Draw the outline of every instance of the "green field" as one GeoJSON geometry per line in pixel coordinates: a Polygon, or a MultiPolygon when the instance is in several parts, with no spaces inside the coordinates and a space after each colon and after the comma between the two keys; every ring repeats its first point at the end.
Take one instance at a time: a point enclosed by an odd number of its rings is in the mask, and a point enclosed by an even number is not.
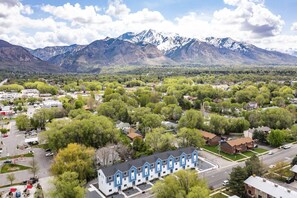
{"type": "Polygon", "coordinates": [[[261,148],[254,148],[254,151],[258,153],[263,153],[268,151],[268,150],[261,148]]]}
{"type": "Polygon", "coordinates": [[[25,166],[17,164],[4,164],[1,169],[0,173],[6,173],[18,171],[23,170],[30,169],[30,167],[25,166]]]}
{"type": "Polygon", "coordinates": [[[247,151],[243,153],[242,154],[247,156],[250,157],[254,155],[255,155],[257,154],[251,151],[247,151]]]}

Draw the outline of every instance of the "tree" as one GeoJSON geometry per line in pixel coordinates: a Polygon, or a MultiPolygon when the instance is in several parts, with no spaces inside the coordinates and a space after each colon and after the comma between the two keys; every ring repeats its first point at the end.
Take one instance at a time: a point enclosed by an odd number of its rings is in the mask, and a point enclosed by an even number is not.
{"type": "Polygon", "coordinates": [[[271,146],[276,147],[278,147],[282,145],[285,141],[286,135],[284,130],[272,130],[268,135],[267,139],[271,146]]]}
{"type": "Polygon", "coordinates": [[[183,114],[179,121],[178,128],[184,128],[182,127],[191,128],[202,128],[203,124],[204,121],[203,116],[201,112],[193,109],[192,109],[185,111],[184,116],[183,114]]]}
{"type": "Polygon", "coordinates": [[[200,130],[187,128],[182,128],[178,131],[177,135],[179,139],[179,146],[182,147],[187,147],[191,146],[196,147],[202,147],[205,143],[204,138],[203,140],[202,134],[198,131],[200,130]]]}
{"type": "Polygon", "coordinates": [[[72,172],[76,172],[78,175],[78,179],[82,181],[86,179],[87,180],[91,179],[94,176],[95,172],[94,162],[95,156],[95,151],[93,148],[89,148],[82,145],[76,144],[69,144],[65,149],[61,149],[54,159],[54,161],[51,167],[51,170],[54,175],[61,175],[65,172],[67,171],[72,172]]]}
{"type": "Polygon", "coordinates": [[[261,116],[262,120],[263,118],[264,125],[274,129],[281,129],[290,128],[294,122],[294,118],[292,114],[287,109],[279,108],[271,108],[273,109],[269,109],[265,110],[261,116]]]}
{"type": "Polygon", "coordinates": [[[54,188],[50,193],[51,197],[62,198],[66,198],[64,197],[71,198],[81,198],[85,197],[85,190],[83,186],[84,184],[79,179],[78,180],[79,176],[76,172],[72,172],[66,171],[68,172],[65,172],[61,175],[55,178],[53,182],[54,188]]]}
{"type": "Polygon", "coordinates": [[[242,132],[248,129],[250,125],[248,121],[242,118],[234,118],[229,120],[230,121],[229,125],[229,129],[231,132],[240,133],[244,133],[242,132]]]}
{"type": "Polygon", "coordinates": [[[163,128],[156,128],[149,132],[148,133],[147,132],[145,141],[146,143],[153,152],[160,152],[165,151],[173,147],[174,139],[175,139],[173,135],[174,134],[166,133],[166,130],[163,128]]]}
{"type": "Polygon", "coordinates": [[[30,126],[31,128],[30,120],[27,115],[18,115],[16,118],[16,125],[18,129],[18,130],[22,131],[29,130],[30,126]]]}
{"type": "Polygon", "coordinates": [[[230,178],[228,186],[229,188],[232,192],[240,197],[244,197],[245,193],[244,181],[248,178],[248,175],[246,169],[239,166],[233,168],[231,173],[230,174],[230,178]]]}
{"type": "Polygon", "coordinates": [[[258,176],[262,176],[265,172],[266,171],[263,164],[256,155],[253,155],[252,157],[245,162],[246,167],[245,168],[247,172],[248,176],[250,176],[254,174],[258,176]]]}
{"type": "Polygon", "coordinates": [[[181,170],[173,174],[168,176],[163,180],[161,180],[156,183],[153,187],[153,191],[155,194],[157,198],[177,198],[181,197],[188,198],[208,198],[210,193],[210,192],[207,185],[205,181],[199,179],[197,174],[195,171],[187,170],[181,170]]]}
{"type": "Polygon", "coordinates": [[[14,174],[12,172],[10,175],[9,173],[6,177],[7,179],[10,183],[11,186],[13,182],[16,178],[14,174]]]}
{"type": "Polygon", "coordinates": [[[142,125],[145,130],[145,131],[149,131],[153,128],[156,128],[161,126],[162,119],[160,115],[151,113],[149,114],[144,115],[144,116],[142,120],[142,125]]]}
{"type": "Polygon", "coordinates": [[[32,121],[34,124],[36,129],[37,128],[45,129],[45,125],[48,120],[52,119],[50,112],[50,109],[46,109],[42,108],[43,109],[39,109],[33,116],[32,121]]]}
{"type": "Polygon", "coordinates": [[[33,175],[33,177],[35,177],[39,170],[39,167],[36,160],[33,158],[33,159],[30,163],[31,168],[30,171],[33,175]]]}
{"type": "Polygon", "coordinates": [[[118,100],[112,99],[111,101],[100,104],[97,109],[98,115],[103,115],[111,118],[116,121],[119,120],[123,121],[124,122],[129,120],[127,106],[122,100],[118,100]]]}
{"type": "Polygon", "coordinates": [[[226,132],[226,127],[227,129],[229,122],[228,124],[228,119],[223,116],[222,116],[215,114],[213,116],[212,114],[210,121],[210,125],[209,123],[212,132],[219,134],[225,134],[226,132]]]}

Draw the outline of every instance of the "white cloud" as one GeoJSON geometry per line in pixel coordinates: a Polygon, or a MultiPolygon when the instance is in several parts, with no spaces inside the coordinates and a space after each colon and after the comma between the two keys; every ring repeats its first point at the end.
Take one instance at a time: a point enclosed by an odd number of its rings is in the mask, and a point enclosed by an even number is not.
{"type": "MultiPolygon", "coordinates": [[[[294,48],[293,44],[297,42],[297,36],[292,35],[290,36],[281,34],[284,23],[280,16],[273,13],[265,7],[265,0],[222,0],[228,7],[222,8],[207,16],[196,12],[191,12],[171,20],[166,19],[160,12],[145,8],[139,11],[133,12],[124,4],[122,0],[109,0],[107,8],[102,8],[92,5],[86,6],[82,6],[78,3],[74,4],[67,3],[61,6],[55,6],[48,4],[35,9],[40,9],[50,17],[34,19],[30,17],[34,12],[32,8],[17,0],[2,0],[0,3],[0,38],[16,44],[34,48],[56,45],[67,45],[75,43],[82,44],[87,44],[97,39],[101,39],[107,36],[114,37],[128,31],[139,32],[145,29],[156,29],[157,31],[174,32],[190,37],[204,38],[209,36],[222,37],[231,37],[237,40],[250,42],[265,48],[273,48],[283,50],[286,46],[294,48]]],[[[297,30],[297,23],[294,23],[290,29],[297,30]]]]}
{"type": "Polygon", "coordinates": [[[291,29],[293,31],[297,31],[297,22],[296,22],[292,24],[291,29]]]}

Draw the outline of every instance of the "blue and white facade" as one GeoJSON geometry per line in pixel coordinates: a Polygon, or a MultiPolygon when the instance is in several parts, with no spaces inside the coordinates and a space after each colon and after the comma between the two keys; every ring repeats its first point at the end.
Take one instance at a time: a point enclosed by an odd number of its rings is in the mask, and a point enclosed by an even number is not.
{"type": "Polygon", "coordinates": [[[153,155],[144,157],[134,160],[118,164],[101,169],[98,170],[98,180],[99,190],[108,196],[121,191],[138,185],[170,174],[182,169],[196,168],[198,164],[198,151],[192,147],[182,148],[177,150],[160,153],[153,154],[153,155]]]}

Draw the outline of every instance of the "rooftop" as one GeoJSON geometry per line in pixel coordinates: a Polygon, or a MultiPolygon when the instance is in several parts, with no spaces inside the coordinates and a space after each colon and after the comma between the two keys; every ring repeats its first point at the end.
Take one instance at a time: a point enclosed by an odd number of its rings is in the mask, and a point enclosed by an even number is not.
{"type": "Polygon", "coordinates": [[[172,155],[174,157],[179,157],[182,153],[189,154],[196,150],[194,147],[189,147],[185,148],[181,148],[176,150],[163,152],[161,153],[156,153],[152,155],[143,157],[137,159],[122,163],[117,164],[107,167],[101,169],[105,175],[106,176],[111,176],[113,175],[119,170],[123,172],[127,171],[133,166],[135,166],[137,168],[142,166],[147,162],[151,164],[151,163],[155,163],[157,160],[158,159],[165,160],[172,155]]]}
{"type": "Polygon", "coordinates": [[[286,188],[270,181],[260,177],[256,176],[251,176],[247,179],[246,179],[244,183],[257,189],[267,194],[277,198],[296,198],[297,196],[297,192],[286,188]]]}
{"type": "Polygon", "coordinates": [[[202,136],[206,138],[212,139],[213,138],[217,136],[215,134],[204,131],[201,131],[202,136]]]}
{"type": "Polygon", "coordinates": [[[227,141],[228,144],[232,146],[236,146],[239,145],[253,142],[253,140],[251,138],[247,137],[243,138],[241,138],[233,140],[227,141]]]}
{"type": "Polygon", "coordinates": [[[289,170],[295,173],[297,173],[297,165],[295,165],[289,170]]]}

